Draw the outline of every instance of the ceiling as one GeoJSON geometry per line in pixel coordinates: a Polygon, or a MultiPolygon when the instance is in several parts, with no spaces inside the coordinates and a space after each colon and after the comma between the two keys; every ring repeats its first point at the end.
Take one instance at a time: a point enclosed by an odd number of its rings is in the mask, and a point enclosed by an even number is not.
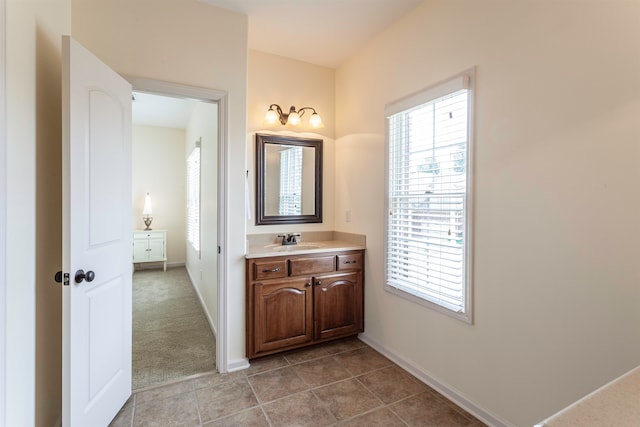
{"type": "Polygon", "coordinates": [[[250,49],[266,52],[332,68],[336,68],[347,60],[377,34],[385,29],[398,19],[420,4],[423,0],[199,0],[204,3],[248,15],[248,44],[250,49]]]}
{"type": "MultiPolygon", "coordinates": [[[[204,3],[248,15],[249,37],[248,42],[249,48],[335,69],[347,60],[375,36],[418,5],[423,0],[198,0],[204,3]]],[[[186,128],[192,111],[198,101],[134,92],[135,100],[132,105],[134,124],[178,128],[186,128]]]]}
{"type": "Polygon", "coordinates": [[[182,129],[187,128],[188,122],[192,112],[196,105],[199,101],[145,93],[139,92],[134,92],[132,106],[132,123],[139,125],[157,126],[182,129]]]}

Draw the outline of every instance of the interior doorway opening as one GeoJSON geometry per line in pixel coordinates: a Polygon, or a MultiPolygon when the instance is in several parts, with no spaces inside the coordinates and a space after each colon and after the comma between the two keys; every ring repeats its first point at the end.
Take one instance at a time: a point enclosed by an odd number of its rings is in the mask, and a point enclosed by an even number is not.
{"type": "MultiPolygon", "coordinates": [[[[141,79],[129,78],[133,88],[133,219],[134,229],[144,229],[143,217],[143,204],[146,193],[150,194],[152,201],[152,229],[166,231],[166,257],[171,276],[158,276],[159,284],[165,279],[174,280],[178,283],[186,277],[191,284],[210,330],[216,336],[211,366],[219,368],[225,346],[220,307],[224,305],[220,299],[221,277],[224,277],[224,254],[218,253],[225,236],[218,231],[224,230],[224,176],[225,146],[224,123],[226,103],[226,93],[219,91],[141,79]],[[199,207],[196,217],[193,213],[193,175],[189,185],[188,173],[193,173],[193,165],[189,166],[189,162],[197,148],[200,154],[198,195],[199,207]],[[194,224],[196,228],[197,241],[194,241],[194,224]],[[137,147],[136,137],[141,137],[137,147]],[[186,208],[191,201],[191,209],[186,208]]],[[[196,312],[183,304],[191,297],[175,295],[179,301],[164,304],[180,318],[168,316],[164,326],[176,332],[177,326],[196,312]],[[194,313],[179,313],[181,303],[183,308],[194,313]]],[[[137,323],[135,313],[136,297],[145,298],[144,293],[136,295],[136,277],[134,274],[134,355],[136,350],[136,335],[152,339],[144,330],[136,332],[136,327],[163,327],[159,321],[137,323]]],[[[146,273],[145,266],[162,267],[162,263],[135,264],[137,270],[146,273]]],[[[184,348],[185,365],[190,365],[191,348],[184,348]]],[[[169,345],[175,350],[185,343],[180,339],[169,345]]],[[[161,374],[152,379],[159,384],[165,374],[161,374]]],[[[134,388],[136,389],[136,361],[134,357],[134,388]]],[[[158,355],[149,354],[149,358],[159,360],[158,355]]],[[[170,381],[181,377],[165,378],[170,381]]],[[[171,291],[177,291],[169,285],[171,291]]]]}

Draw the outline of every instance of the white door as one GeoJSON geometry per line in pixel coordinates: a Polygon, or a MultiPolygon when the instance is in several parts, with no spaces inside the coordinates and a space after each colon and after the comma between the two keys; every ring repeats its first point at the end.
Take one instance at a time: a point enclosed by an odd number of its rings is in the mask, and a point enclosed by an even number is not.
{"type": "Polygon", "coordinates": [[[63,286],[63,427],[107,426],[131,394],[132,233],[131,218],[131,85],[69,36],[63,37],[63,271],[69,274],[68,285],[63,286]],[[85,279],[76,276],[81,269],[85,272],[85,279]]]}

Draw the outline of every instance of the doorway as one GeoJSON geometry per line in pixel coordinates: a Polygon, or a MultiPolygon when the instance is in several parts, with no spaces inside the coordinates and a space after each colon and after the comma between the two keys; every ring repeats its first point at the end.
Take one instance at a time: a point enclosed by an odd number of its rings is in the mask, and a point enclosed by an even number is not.
{"type": "MultiPolygon", "coordinates": [[[[142,214],[145,193],[150,192],[153,209],[153,229],[166,230],[166,254],[170,275],[158,275],[159,281],[171,277],[183,277],[190,283],[203,310],[205,321],[216,336],[215,355],[211,354],[212,366],[219,366],[216,362],[223,351],[224,343],[216,332],[220,330],[218,290],[224,267],[222,256],[217,251],[223,237],[219,232],[224,223],[223,196],[224,135],[222,131],[226,96],[224,92],[141,79],[127,78],[132,84],[134,93],[133,142],[134,161],[133,182],[133,219],[134,229],[143,229],[142,214]],[[187,210],[187,195],[194,190],[186,185],[185,178],[192,168],[188,164],[197,148],[201,156],[199,173],[199,214],[194,222],[193,212],[187,210]],[[184,138],[180,148],[173,147],[173,152],[158,153],[153,151],[161,146],[162,133],[184,138]],[[164,184],[147,180],[144,185],[137,185],[137,181],[146,181],[142,177],[145,171],[136,171],[136,156],[150,175],[156,174],[164,184]],[[173,200],[169,197],[170,188],[177,188],[182,195],[173,200]],[[136,132],[146,136],[140,147],[136,147],[136,132]],[[153,132],[166,129],[154,138],[153,132]],[[166,162],[172,159],[174,166],[167,166],[166,162]],[[193,229],[194,223],[197,227],[195,234],[193,229]],[[145,153],[149,153],[147,163],[145,153]]],[[[146,264],[135,264],[139,267],[155,266],[146,264]]],[[[134,276],[134,307],[136,285],[134,276]]],[[[136,325],[134,316],[134,338],[136,325]]],[[[134,372],[137,365],[134,359],[134,372]]],[[[162,273],[162,269],[154,271],[162,273]]]]}

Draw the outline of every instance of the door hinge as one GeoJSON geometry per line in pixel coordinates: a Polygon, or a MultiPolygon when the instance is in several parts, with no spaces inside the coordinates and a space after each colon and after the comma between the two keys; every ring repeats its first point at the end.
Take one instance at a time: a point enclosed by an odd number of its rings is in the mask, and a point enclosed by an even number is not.
{"type": "Polygon", "coordinates": [[[218,254],[221,254],[221,246],[218,246],[218,254]]]}
{"type": "Polygon", "coordinates": [[[58,283],[63,283],[63,286],[68,286],[69,284],[69,273],[63,273],[62,271],[58,271],[55,275],[54,280],[58,283]]]}

